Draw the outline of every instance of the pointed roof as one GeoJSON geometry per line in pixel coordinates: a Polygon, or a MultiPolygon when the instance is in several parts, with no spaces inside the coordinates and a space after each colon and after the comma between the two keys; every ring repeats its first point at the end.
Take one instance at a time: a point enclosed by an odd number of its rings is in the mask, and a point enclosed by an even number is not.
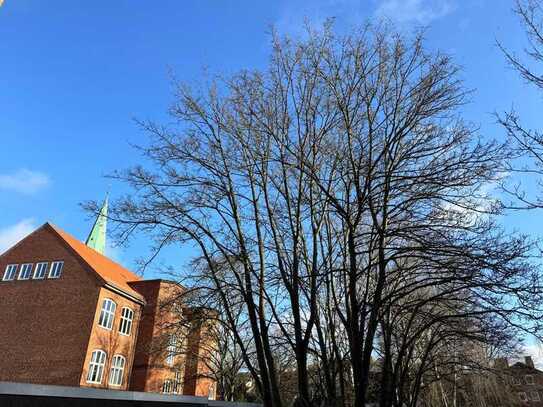
{"type": "Polygon", "coordinates": [[[91,231],[86,241],[86,245],[91,248],[102,254],[105,254],[106,238],[107,225],[108,207],[108,194],[105,199],[91,231]]]}
{"type": "Polygon", "coordinates": [[[83,243],[68,233],[56,226],[46,222],[44,226],[48,225],[52,229],[75,251],[77,255],[89,265],[92,270],[112,288],[119,290],[143,302],[143,296],[129,286],[128,282],[142,280],[141,278],[107,257],[83,243]]]}

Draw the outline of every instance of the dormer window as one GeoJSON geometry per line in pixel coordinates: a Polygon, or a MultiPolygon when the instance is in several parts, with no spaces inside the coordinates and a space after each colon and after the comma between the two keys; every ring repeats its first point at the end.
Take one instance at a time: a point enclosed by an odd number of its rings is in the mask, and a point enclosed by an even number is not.
{"type": "Polygon", "coordinates": [[[7,266],[3,277],[3,281],[7,281],[14,280],[14,278],[15,278],[18,266],[18,264],[11,264],[7,266]]]}
{"type": "Polygon", "coordinates": [[[29,280],[32,272],[33,264],[31,263],[21,264],[21,268],[20,270],[18,279],[21,280],[29,280]]]}
{"type": "Polygon", "coordinates": [[[36,267],[34,272],[33,279],[43,279],[45,278],[48,266],[48,263],[46,262],[40,262],[36,264],[36,267]]]}
{"type": "Polygon", "coordinates": [[[56,278],[60,278],[62,271],[64,262],[62,261],[53,261],[51,265],[48,278],[52,279],[56,278]]]}

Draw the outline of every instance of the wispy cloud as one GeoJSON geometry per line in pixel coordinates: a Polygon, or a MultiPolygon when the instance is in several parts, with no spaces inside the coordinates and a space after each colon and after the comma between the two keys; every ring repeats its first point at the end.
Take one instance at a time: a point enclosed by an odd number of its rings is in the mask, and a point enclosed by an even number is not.
{"type": "Polygon", "coordinates": [[[0,254],[8,249],[23,238],[34,230],[35,230],[37,226],[34,219],[30,218],[21,220],[17,223],[0,229],[0,254]]]}
{"type": "Polygon", "coordinates": [[[275,23],[276,28],[280,34],[294,35],[295,36],[303,35],[307,24],[313,29],[318,29],[328,18],[334,18],[337,22],[352,25],[364,23],[365,19],[369,16],[366,0],[316,0],[309,2],[302,0],[291,0],[285,4],[278,19],[275,23]]]}
{"type": "Polygon", "coordinates": [[[458,0],[333,0],[314,0],[310,2],[303,0],[292,0],[286,3],[275,23],[278,33],[298,36],[305,33],[304,27],[307,22],[313,29],[317,28],[329,18],[334,18],[338,26],[343,26],[347,28],[378,19],[390,20],[398,25],[426,25],[453,12],[457,7],[458,0]]]}
{"type": "Polygon", "coordinates": [[[24,169],[20,169],[12,173],[6,174],[0,174],[0,189],[12,191],[25,194],[32,194],[48,186],[51,181],[47,174],[41,172],[24,169]]]}
{"type": "Polygon", "coordinates": [[[375,16],[379,18],[386,18],[398,23],[413,23],[423,25],[427,24],[436,19],[441,18],[453,12],[456,7],[455,0],[381,0],[379,3],[375,12],[375,16]]]}

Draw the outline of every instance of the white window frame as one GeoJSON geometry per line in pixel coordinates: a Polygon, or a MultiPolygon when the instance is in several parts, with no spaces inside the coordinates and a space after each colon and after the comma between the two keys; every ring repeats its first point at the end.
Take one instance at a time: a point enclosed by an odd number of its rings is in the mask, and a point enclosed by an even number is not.
{"type": "Polygon", "coordinates": [[[8,264],[6,267],[3,277],[2,281],[11,281],[15,280],[19,266],[19,264],[8,264]]]}
{"type": "Polygon", "coordinates": [[[532,375],[525,375],[525,380],[527,385],[534,385],[534,376],[532,375]]]}
{"type": "Polygon", "coordinates": [[[179,370],[175,372],[175,377],[173,387],[173,393],[176,394],[183,394],[183,393],[184,371],[179,371],[179,370]]]}
{"type": "Polygon", "coordinates": [[[533,401],[540,401],[540,396],[538,391],[531,391],[530,394],[530,399],[533,401]]]}
{"type": "Polygon", "coordinates": [[[100,384],[102,383],[107,357],[107,353],[101,349],[97,349],[92,352],[87,375],[86,383],[100,384]]]}
{"type": "Polygon", "coordinates": [[[128,336],[131,334],[131,329],[134,316],[134,312],[131,308],[127,307],[122,307],[121,312],[121,317],[119,327],[119,332],[121,335],[128,336]]]}
{"type": "Polygon", "coordinates": [[[49,280],[50,279],[57,279],[61,277],[62,272],[64,264],[64,261],[58,260],[60,261],[52,261],[48,275],[49,280]]]}
{"type": "Polygon", "coordinates": [[[124,370],[126,363],[126,358],[121,355],[117,354],[112,358],[109,379],[109,385],[114,386],[122,386],[123,382],[124,370]]]}
{"type": "Polygon", "coordinates": [[[49,262],[37,262],[35,266],[33,276],[32,278],[35,279],[45,279],[46,275],[47,275],[48,263],[49,262]],[[43,274],[42,276],[38,276],[38,272],[41,268],[43,272],[43,274]]]}
{"type": "Polygon", "coordinates": [[[166,363],[169,367],[174,365],[174,359],[176,355],[177,347],[177,339],[176,335],[172,334],[169,336],[167,348],[166,363]]]}
{"type": "Polygon", "coordinates": [[[163,385],[162,389],[162,393],[167,394],[171,394],[173,389],[173,383],[171,379],[165,379],[163,385]]]}
{"type": "Polygon", "coordinates": [[[526,402],[527,400],[528,402],[528,398],[526,392],[519,392],[518,394],[520,401],[526,402]]]}
{"type": "Polygon", "coordinates": [[[19,271],[18,280],[29,280],[32,276],[33,267],[33,263],[24,263],[23,265],[22,263],[19,271]],[[25,272],[28,271],[28,275],[25,277],[23,277],[23,272],[25,272]]]}
{"type": "Polygon", "coordinates": [[[113,300],[109,298],[105,298],[102,303],[98,324],[101,327],[108,330],[112,329],[114,324],[115,316],[117,305],[113,300]],[[110,306],[112,303],[112,307],[110,306]],[[108,307],[105,306],[108,305],[108,307]]]}

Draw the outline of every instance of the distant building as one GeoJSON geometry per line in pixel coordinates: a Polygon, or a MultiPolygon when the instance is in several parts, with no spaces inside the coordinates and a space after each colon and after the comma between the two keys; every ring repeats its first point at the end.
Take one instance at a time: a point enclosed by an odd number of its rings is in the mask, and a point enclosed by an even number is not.
{"type": "Polygon", "coordinates": [[[503,372],[503,376],[512,392],[515,399],[521,404],[533,406],[543,406],[543,372],[535,367],[531,356],[526,356],[523,362],[519,362],[509,365],[507,359],[500,359],[496,360],[495,367],[503,372]]]}
{"type": "Polygon", "coordinates": [[[176,308],[163,306],[172,296],[181,293],[185,289],[176,283],[163,280],[144,280],[103,255],[107,214],[107,199],[85,244],[59,228],[47,222],[0,256],[0,381],[91,387],[204,396],[215,398],[216,384],[206,374],[206,369],[200,358],[201,327],[189,320],[195,311],[175,303],[176,308]],[[186,335],[178,335],[181,326],[186,326],[186,335]]]}

